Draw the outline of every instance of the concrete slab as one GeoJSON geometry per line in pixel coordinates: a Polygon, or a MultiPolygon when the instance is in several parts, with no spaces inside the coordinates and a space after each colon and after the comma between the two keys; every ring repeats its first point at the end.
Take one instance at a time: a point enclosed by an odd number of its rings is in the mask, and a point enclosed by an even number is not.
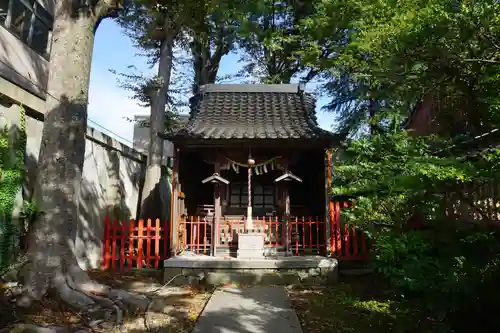
{"type": "Polygon", "coordinates": [[[273,333],[277,332],[284,333],[303,333],[295,311],[291,308],[289,299],[284,287],[278,286],[256,286],[248,288],[220,288],[212,296],[195,326],[193,333],[273,333]]]}
{"type": "Polygon", "coordinates": [[[260,259],[222,258],[192,255],[175,257],[164,261],[164,283],[175,277],[173,285],[194,284],[193,276],[209,285],[248,284],[287,285],[291,284],[316,285],[335,284],[338,280],[338,261],[334,258],[330,258],[318,256],[288,257],[279,256],[260,259]]]}
{"type": "Polygon", "coordinates": [[[198,255],[194,256],[178,256],[170,258],[164,261],[164,268],[197,268],[230,269],[276,269],[280,268],[284,269],[305,268],[328,268],[337,266],[338,262],[335,258],[331,258],[320,256],[298,256],[286,257],[282,256],[268,257],[260,259],[251,259],[231,258],[231,259],[198,255]]]}

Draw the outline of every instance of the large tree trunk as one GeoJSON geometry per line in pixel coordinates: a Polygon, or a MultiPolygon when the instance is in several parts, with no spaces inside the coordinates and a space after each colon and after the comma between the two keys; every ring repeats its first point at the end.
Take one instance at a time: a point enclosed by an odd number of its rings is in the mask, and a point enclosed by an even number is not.
{"type": "Polygon", "coordinates": [[[25,294],[19,301],[20,305],[28,306],[32,300],[39,300],[51,289],[55,289],[57,295],[66,302],[78,308],[88,307],[100,301],[112,307],[110,301],[96,295],[111,297],[123,294],[125,300],[137,300],[133,295],[120,293],[93,282],[79,266],[73,251],[79,219],[78,208],[82,173],[85,151],[85,138],[87,126],[87,110],[90,70],[95,28],[100,19],[112,8],[100,2],[99,8],[76,10],[70,7],[77,2],[67,0],[55,1],[55,13],[46,110],[39,160],[37,183],[35,189],[35,197],[43,213],[34,223],[28,247],[28,264],[24,275],[25,294]]]}
{"type": "Polygon", "coordinates": [[[191,52],[193,59],[194,80],[193,85],[193,96],[200,92],[199,91],[200,87],[207,84],[212,84],[216,81],[220,63],[222,59],[222,57],[228,54],[230,50],[230,46],[225,42],[225,32],[221,31],[219,36],[215,37],[214,43],[215,47],[213,54],[211,50],[212,39],[202,40],[197,35],[191,45],[191,52]]]}
{"type": "Polygon", "coordinates": [[[161,171],[163,156],[163,140],[158,135],[158,133],[163,133],[165,129],[165,115],[167,100],[173,63],[173,46],[174,38],[173,34],[167,34],[161,45],[158,72],[160,86],[152,92],[151,101],[150,136],[150,141],[145,179],[142,193],[141,216],[149,218],[166,218],[160,216],[162,211],[161,207],[162,203],[160,199],[159,188],[159,184],[161,177],[161,171]]]}

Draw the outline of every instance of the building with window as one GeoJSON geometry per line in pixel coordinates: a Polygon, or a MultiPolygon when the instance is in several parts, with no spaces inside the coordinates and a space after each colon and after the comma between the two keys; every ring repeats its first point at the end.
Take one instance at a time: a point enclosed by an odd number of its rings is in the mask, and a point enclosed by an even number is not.
{"type": "Polygon", "coordinates": [[[3,96],[2,100],[4,104],[9,103],[9,98],[16,103],[21,103],[33,111],[43,113],[43,107],[48,77],[48,65],[51,43],[53,20],[53,0],[0,0],[0,92],[3,96]]]}
{"type": "Polygon", "coordinates": [[[41,135],[43,128],[43,117],[45,110],[45,105],[53,24],[53,10],[54,4],[53,0],[0,0],[0,125],[9,127],[10,131],[15,130],[19,124],[20,110],[20,105],[22,105],[27,114],[26,130],[28,134],[26,149],[26,164],[28,175],[34,174],[36,169],[36,160],[39,154],[41,135]]]}

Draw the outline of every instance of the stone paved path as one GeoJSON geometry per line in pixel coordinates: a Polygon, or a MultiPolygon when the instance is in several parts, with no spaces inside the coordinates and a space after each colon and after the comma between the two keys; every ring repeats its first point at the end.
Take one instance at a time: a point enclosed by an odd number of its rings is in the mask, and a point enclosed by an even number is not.
{"type": "Polygon", "coordinates": [[[192,333],[303,333],[295,311],[291,309],[290,302],[286,291],[283,286],[257,286],[248,288],[221,288],[216,290],[206,306],[192,333]]]}

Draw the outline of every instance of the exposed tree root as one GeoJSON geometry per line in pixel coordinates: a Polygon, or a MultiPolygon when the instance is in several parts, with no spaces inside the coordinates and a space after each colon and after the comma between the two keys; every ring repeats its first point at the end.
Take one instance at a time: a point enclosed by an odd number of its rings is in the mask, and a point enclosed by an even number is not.
{"type": "MultiPolygon", "coordinates": [[[[92,322],[110,324],[119,328],[123,323],[124,316],[127,312],[140,313],[145,313],[150,303],[150,299],[146,296],[133,293],[124,290],[114,289],[92,280],[86,272],[82,270],[77,266],[72,266],[68,269],[63,271],[58,269],[49,274],[38,274],[39,272],[29,271],[25,277],[25,287],[24,292],[17,300],[17,305],[21,307],[30,307],[34,300],[40,300],[44,295],[49,290],[59,299],[77,311],[80,316],[91,318],[92,322]]],[[[52,333],[67,332],[56,328],[50,328],[26,326],[24,331],[18,332],[35,332],[52,333]],[[26,331],[26,329],[38,329],[38,331],[26,331]]]]}

